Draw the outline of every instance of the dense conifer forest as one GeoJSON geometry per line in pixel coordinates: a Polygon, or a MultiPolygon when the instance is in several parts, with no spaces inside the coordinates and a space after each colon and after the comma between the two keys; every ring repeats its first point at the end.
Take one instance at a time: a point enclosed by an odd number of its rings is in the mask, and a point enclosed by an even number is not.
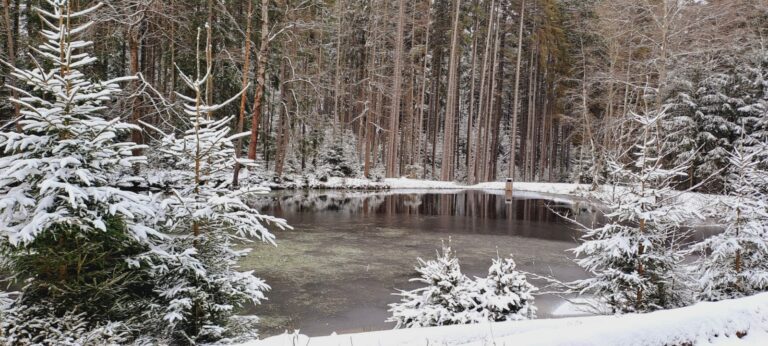
{"type": "MultiPolygon", "coordinates": [[[[447,234],[435,259],[414,258],[416,267],[391,272],[398,300],[379,305],[394,328],[416,328],[415,334],[350,334],[363,344],[389,339],[391,344],[531,343],[560,335],[516,338],[532,331],[574,327],[554,320],[556,308],[536,306],[543,299],[579,299],[600,317],[584,317],[587,343],[626,344],[626,321],[637,321],[640,345],[697,344],[720,337],[760,345],[768,338],[768,163],[768,0],[0,0],[0,343],[11,345],[55,345],[259,343],[260,309],[272,286],[247,264],[270,263],[274,272],[302,276],[287,269],[288,257],[301,258],[313,253],[296,245],[296,233],[329,247],[394,231],[391,243],[440,225],[447,234]],[[500,232],[519,243],[550,246],[519,263],[509,245],[488,259],[480,276],[464,273],[450,234],[483,238],[500,232]],[[332,211],[334,221],[355,217],[355,230],[327,239],[343,222],[317,232],[310,221],[293,230],[292,221],[332,211]],[[532,270],[538,257],[565,259],[575,268],[568,280],[532,270]],[[292,253],[272,263],[266,254],[285,236],[292,253]],[[491,323],[503,333],[496,336],[466,326],[419,330],[425,327],[491,323]],[[342,196],[308,194],[312,189],[337,188],[342,196]],[[671,332],[652,323],[671,320],[681,328],[671,332]],[[377,190],[355,200],[350,189],[377,190]],[[605,317],[607,334],[593,327],[605,317]],[[288,189],[294,196],[276,194],[269,189],[288,189]],[[702,311],[716,317],[699,324],[702,311]],[[412,223],[391,227],[399,217],[412,223]]],[[[346,253],[316,251],[344,263],[346,253]]],[[[326,298],[320,288],[305,300],[326,298]]],[[[273,323],[287,331],[290,318],[273,323]]],[[[309,341],[297,332],[283,337],[309,341]]],[[[373,262],[372,274],[386,266],[373,262]]],[[[312,344],[334,344],[330,338],[312,344]]]]}

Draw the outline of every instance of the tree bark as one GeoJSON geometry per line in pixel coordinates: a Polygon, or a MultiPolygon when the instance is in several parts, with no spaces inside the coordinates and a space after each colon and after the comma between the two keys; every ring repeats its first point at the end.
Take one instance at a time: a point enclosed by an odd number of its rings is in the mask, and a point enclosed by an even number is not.
{"type": "Polygon", "coordinates": [[[397,37],[395,51],[393,77],[392,100],[390,110],[389,131],[387,157],[386,174],[387,177],[395,177],[398,173],[397,167],[398,149],[398,134],[401,103],[401,94],[403,55],[405,15],[405,0],[399,0],[399,9],[397,29],[397,37]]]}
{"type": "MultiPolygon", "coordinates": [[[[430,2],[427,2],[427,16],[425,32],[425,44],[423,54],[423,60],[421,82],[421,88],[419,102],[419,110],[416,136],[415,155],[414,164],[418,164],[421,163],[421,137],[423,129],[424,111],[427,80],[427,59],[429,47],[430,35],[431,11],[429,7],[430,2]]],[[[422,171],[426,172],[426,167],[422,167],[422,171]]],[[[426,146],[424,150],[426,156],[426,146]]]]}
{"type": "Polygon", "coordinates": [[[453,180],[454,172],[453,164],[455,152],[454,148],[455,134],[455,129],[454,125],[456,116],[458,83],[458,62],[459,58],[458,47],[458,39],[460,8],[460,0],[454,0],[454,13],[451,43],[451,50],[449,60],[449,72],[446,109],[445,124],[441,173],[441,180],[448,181],[453,180]]]}
{"type": "Polygon", "coordinates": [[[267,60],[267,54],[269,43],[269,0],[262,0],[261,5],[261,35],[260,47],[258,57],[258,67],[256,75],[256,87],[254,95],[254,104],[252,114],[251,132],[248,153],[248,159],[252,160],[256,160],[256,153],[260,120],[265,83],[265,77],[267,60]]]}
{"type": "MultiPolygon", "coordinates": [[[[212,41],[213,37],[212,33],[213,21],[213,0],[208,0],[208,12],[207,25],[206,29],[208,38],[206,42],[206,58],[207,68],[213,75],[213,50],[212,41]]],[[[213,97],[214,89],[213,78],[209,78],[206,82],[206,102],[209,106],[213,104],[213,97]]],[[[211,114],[206,115],[210,118],[211,114]]]]}
{"type": "Polygon", "coordinates": [[[472,169],[472,131],[475,106],[475,92],[477,61],[477,50],[478,36],[476,32],[477,26],[476,21],[473,25],[473,41],[471,55],[472,57],[471,61],[470,84],[470,97],[468,109],[469,110],[467,120],[466,143],[465,166],[467,170],[468,180],[470,180],[470,173],[472,169]]]}
{"type": "Polygon", "coordinates": [[[525,10],[526,0],[522,0],[521,3],[520,20],[518,34],[516,69],[515,80],[513,106],[513,112],[511,121],[510,142],[510,148],[509,177],[514,182],[515,177],[516,159],[517,128],[519,107],[519,91],[521,67],[523,32],[525,16],[525,10]]]}
{"type": "Polygon", "coordinates": [[[478,109],[478,131],[475,154],[476,152],[476,158],[474,168],[470,173],[470,182],[474,183],[482,178],[482,166],[484,163],[484,152],[483,144],[487,135],[486,120],[488,114],[487,110],[488,90],[487,86],[489,58],[491,54],[491,41],[494,18],[492,14],[495,8],[495,1],[492,0],[489,8],[488,25],[487,29],[481,74],[479,102],[478,109]]]}
{"type": "MultiPolygon", "coordinates": [[[[4,0],[4,9],[3,13],[7,37],[8,62],[12,67],[16,67],[16,54],[14,42],[13,27],[10,17],[10,0],[4,0]]],[[[21,128],[18,121],[20,116],[20,105],[14,101],[13,106],[14,111],[12,120],[14,123],[17,131],[20,132],[21,128]]],[[[15,80],[12,74],[9,73],[6,77],[8,85],[15,87],[15,80]]],[[[14,99],[18,98],[18,93],[15,89],[11,89],[11,95],[14,99]]]]}
{"type": "MultiPolygon", "coordinates": [[[[128,37],[129,41],[130,61],[130,73],[133,77],[139,74],[139,29],[136,25],[129,29],[128,37]]],[[[139,95],[134,95],[132,107],[131,124],[138,126],[142,115],[141,111],[142,103],[139,95]]],[[[142,144],[142,137],[141,130],[135,127],[131,132],[131,140],[137,144],[142,144]]],[[[133,150],[133,155],[137,156],[141,156],[143,151],[140,147],[133,150]]],[[[139,81],[133,81],[134,90],[138,90],[139,85],[139,81]]],[[[133,169],[138,170],[138,165],[133,169]]]]}
{"type": "Polygon", "coordinates": [[[336,124],[342,124],[342,127],[345,127],[343,119],[339,108],[339,99],[342,87],[341,84],[341,58],[342,54],[341,49],[342,36],[343,18],[343,1],[339,0],[337,3],[337,16],[339,17],[339,21],[337,29],[336,54],[336,63],[334,83],[334,137],[337,135],[336,130],[336,124]]]}
{"type": "MultiPolygon", "coordinates": [[[[245,38],[244,61],[242,72],[242,88],[245,89],[248,85],[250,62],[251,37],[252,23],[253,2],[249,0],[248,4],[247,25],[245,38]]],[[[247,92],[243,92],[241,96],[240,105],[240,109],[236,131],[238,134],[243,132],[245,119],[246,108],[247,92]]],[[[232,186],[238,186],[239,182],[239,172],[241,168],[239,160],[236,160],[233,174],[232,186]]],[[[239,137],[236,142],[235,147],[235,155],[236,159],[240,158],[242,154],[243,138],[239,137]]]]}

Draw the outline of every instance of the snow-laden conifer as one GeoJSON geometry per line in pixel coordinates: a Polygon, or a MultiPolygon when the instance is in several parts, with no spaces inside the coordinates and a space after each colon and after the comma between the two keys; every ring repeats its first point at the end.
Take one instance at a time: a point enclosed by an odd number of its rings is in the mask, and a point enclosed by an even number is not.
{"type": "Polygon", "coordinates": [[[250,271],[240,272],[236,262],[251,249],[241,249],[237,246],[257,239],[274,245],[274,236],[266,226],[270,225],[282,229],[288,227],[284,220],[265,215],[245,203],[241,197],[251,193],[266,193],[266,189],[244,187],[237,190],[229,189],[230,174],[235,164],[233,140],[248,133],[231,135],[229,125],[233,117],[215,118],[216,111],[238,98],[239,94],[222,104],[206,104],[204,87],[211,76],[210,68],[201,75],[199,66],[196,76],[192,77],[179,70],[180,78],[192,92],[192,96],[180,95],[189,127],[179,138],[172,134],[163,136],[159,150],[169,158],[175,158],[175,167],[178,171],[177,186],[165,202],[167,222],[162,229],[173,236],[173,240],[161,250],[174,258],[154,267],[153,271],[159,286],[159,294],[164,300],[164,320],[174,339],[185,342],[198,342],[216,340],[228,335],[228,325],[239,308],[248,303],[258,303],[264,299],[269,286],[250,271]]]}
{"type": "Polygon", "coordinates": [[[686,304],[689,298],[680,269],[684,257],[680,248],[681,231],[680,227],[683,222],[694,216],[693,212],[681,206],[677,198],[678,193],[671,186],[674,181],[686,175],[687,166],[679,165],[669,168],[665,167],[666,156],[664,138],[659,132],[660,122],[666,115],[665,111],[633,116],[639,128],[639,136],[630,153],[629,164],[610,159],[610,179],[618,185],[615,190],[597,193],[594,197],[605,205],[606,223],[599,227],[586,226],[582,244],[573,249],[578,258],[576,262],[593,276],[573,283],[579,292],[593,294],[602,299],[617,312],[640,312],[673,307],[686,304]]]}
{"type": "Polygon", "coordinates": [[[152,303],[151,282],[136,257],[152,248],[163,236],[148,226],[154,214],[149,198],[117,187],[114,173],[123,171],[129,176],[131,167],[145,159],[131,154],[140,145],[120,140],[136,127],[116,119],[106,119],[104,114],[118,87],[119,80],[99,81],[86,76],[79,70],[96,61],[87,51],[92,42],[77,39],[92,23],[76,24],[100,6],[94,6],[74,13],[66,0],[46,0],[47,7],[34,9],[40,16],[44,43],[32,50],[31,70],[12,68],[12,74],[20,83],[16,90],[20,96],[10,100],[22,107],[19,132],[0,132],[0,263],[14,280],[24,280],[23,288],[7,309],[0,313],[0,338],[11,344],[33,342],[24,336],[50,335],[49,344],[65,344],[69,342],[66,335],[82,336],[116,322],[125,327],[143,317],[152,303]]]}
{"type": "Polygon", "coordinates": [[[494,259],[486,277],[471,279],[462,273],[458,259],[449,246],[444,244],[436,259],[428,260],[418,259],[420,265],[415,268],[421,277],[410,280],[426,285],[410,291],[401,291],[395,294],[401,297],[401,301],[390,305],[392,316],[387,321],[396,323],[396,328],[406,328],[477,323],[487,321],[511,321],[535,318],[534,292],[538,289],[528,282],[525,273],[516,270],[516,264],[512,258],[494,259]]]}
{"type": "MultiPolygon", "coordinates": [[[[764,76],[768,75],[768,55],[762,50],[747,49],[718,58],[718,65],[707,67],[694,67],[689,71],[682,71],[674,74],[673,83],[670,94],[666,101],[669,115],[664,121],[663,125],[670,138],[670,160],[676,164],[684,164],[689,166],[689,175],[685,187],[692,187],[703,182],[701,187],[715,193],[720,193],[726,184],[726,175],[722,173],[730,163],[729,158],[731,152],[740,146],[744,152],[761,151],[760,144],[768,140],[768,85],[764,76]]],[[[768,153],[762,153],[762,160],[768,153]]]]}
{"type": "Polygon", "coordinates": [[[742,147],[737,147],[729,156],[729,168],[726,180],[727,197],[720,200],[722,213],[721,220],[725,228],[724,232],[714,235],[693,246],[693,250],[699,252],[701,256],[693,267],[700,290],[696,293],[699,299],[712,301],[741,297],[768,289],[768,227],[768,204],[764,193],[760,188],[765,186],[767,175],[758,168],[759,162],[756,158],[761,156],[759,150],[746,153],[742,147]]]}
{"type": "Polygon", "coordinates": [[[48,1],[54,11],[38,10],[47,29],[42,31],[47,42],[32,50],[37,53],[35,61],[37,68],[30,70],[13,69],[14,76],[28,86],[30,90],[18,89],[21,97],[11,101],[22,106],[21,132],[0,132],[0,143],[5,154],[0,160],[0,186],[3,190],[1,207],[5,225],[3,232],[12,246],[28,245],[39,237],[51,233],[54,226],[77,228],[82,233],[104,230],[112,217],[120,218],[129,234],[137,240],[145,240],[152,231],[136,220],[141,216],[151,213],[136,193],[122,191],[111,186],[108,173],[130,167],[145,158],[133,156],[130,151],[139,147],[134,143],[120,141],[119,136],[133,130],[134,126],[120,121],[104,119],[105,102],[110,101],[113,94],[119,90],[118,80],[92,81],[81,73],[77,68],[93,63],[96,59],[82,51],[92,43],[87,41],[70,40],[89,26],[90,22],[74,28],[69,28],[70,22],[95,10],[98,6],[76,13],[70,13],[67,1],[48,1]]]}
{"type": "Polygon", "coordinates": [[[353,132],[348,130],[341,133],[337,133],[329,129],[326,132],[318,154],[316,167],[315,170],[318,177],[323,180],[329,177],[356,177],[360,176],[361,172],[360,162],[357,155],[353,132]]]}
{"type": "Polygon", "coordinates": [[[515,261],[511,258],[497,258],[493,260],[486,277],[476,279],[476,288],[477,292],[476,299],[478,305],[476,309],[486,316],[486,320],[493,321],[509,321],[530,319],[535,318],[537,309],[534,304],[535,298],[532,294],[538,289],[528,282],[525,274],[517,270],[515,261]]]}
{"type": "Polygon", "coordinates": [[[436,259],[428,260],[418,259],[420,265],[415,268],[421,277],[410,280],[426,286],[409,291],[400,291],[397,295],[401,297],[401,302],[390,304],[390,311],[393,315],[387,321],[396,323],[396,328],[406,328],[475,323],[485,320],[484,316],[475,309],[477,303],[475,299],[477,292],[474,282],[461,272],[458,258],[454,254],[449,246],[444,245],[436,259]]]}

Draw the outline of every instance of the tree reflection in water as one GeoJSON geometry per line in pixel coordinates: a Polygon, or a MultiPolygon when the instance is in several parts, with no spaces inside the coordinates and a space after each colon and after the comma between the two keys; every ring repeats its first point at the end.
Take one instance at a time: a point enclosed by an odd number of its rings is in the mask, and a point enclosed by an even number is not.
{"type": "MultiPolygon", "coordinates": [[[[579,231],[575,225],[560,217],[557,213],[574,215],[582,223],[592,222],[596,215],[584,201],[559,199],[555,196],[516,193],[509,201],[502,191],[431,191],[278,191],[252,199],[250,203],[269,214],[285,218],[296,229],[289,231],[276,231],[277,247],[256,245],[256,249],[240,262],[243,269],[253,270],[273,288],[264,304],[251,309],[263,319],[259,330],[264,336],[295,329],[311,335],[326,335],[334,331],[344,332],[387,329],[393,326],[384,322],[389,315],[386,305],[397,300],[392,294],[397,289],[411,289],[416,287],[408,280],[415,276],[414,267],[417,257],[432,258],[442,242],[449,238],[460,259],[463,272],[470,276],[485,276],[493,257],[513,254],[519,269],[568,281],[586,277],[586,273],[573,263],[567,250],[575,246],[579,231]]],[[[563,300],[551,294],[536,298],[540,318],[546,318],[563,300]]]]}
{"type": "Polygon", "coordinates": [[[580,199],[568,200],[560,199],[545,195],[516,192],[511,199],[500,191],[478,191],[426,190],[415,192],[388,191],[384,192],[335,191],[278,191],[253,201],[266,213],[277,215],[292,221],[302,221],[307,218],[322,222],[317,213],[328,215],[335,222],[368,219],[375,220],[380,227],[389,224],[403,225],[424,231],[458,233],[502,234],[558,240],[573,240],[578,234],[575,226],[561,216],[575,217],[578,222],[588,224],[600,221],[599,215],[589,203],[580,199]],[[552,228],[553,223],[562,225],[552,228]]]}

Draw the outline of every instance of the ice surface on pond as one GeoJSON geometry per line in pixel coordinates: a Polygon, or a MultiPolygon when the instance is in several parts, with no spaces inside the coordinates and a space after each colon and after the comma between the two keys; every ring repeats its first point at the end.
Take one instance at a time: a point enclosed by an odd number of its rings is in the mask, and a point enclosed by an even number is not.
{"type": "MultiPolygon", "coordinates": [[[[455,191],[412,191],[406,192],[382,191],[373,193],[328,191],[281,191],[262,196],[252,202],[266,213],[287,219],[296,230],[277,232],[278,247],[259,246],[242,264],[243,269],[253,269],[272,286],[268,301],[254,308],[262,320],[261,331],[264,336],[296,329],[310,335],[326,335],[332,332],[349,332],[388,329],[393,326],[383,322],[388,317],[387,304],[398,300],[392,294],[398,289],[413,289],[416,285],[407,281],[415,275],[416,257],[432,258],[443,241],[449,238],[460,259],[463,272],[470,276],[485,276],[492,258],[513,254],[519,269],[566,280],[581,278],[586,275],[568,257],[566,250],[573,247],[578,233],[574,226],[555,213],[575,213],[581,222],[591,222],[594,217],[589,205],[577,200],[555,201],[544,199],[546,195],[516,194],[509,202],[503,192],[455,191]]],[[[540,318],[547,318],[562,300],[553,296],[543,296],[536,299],[540,318]]]]}

